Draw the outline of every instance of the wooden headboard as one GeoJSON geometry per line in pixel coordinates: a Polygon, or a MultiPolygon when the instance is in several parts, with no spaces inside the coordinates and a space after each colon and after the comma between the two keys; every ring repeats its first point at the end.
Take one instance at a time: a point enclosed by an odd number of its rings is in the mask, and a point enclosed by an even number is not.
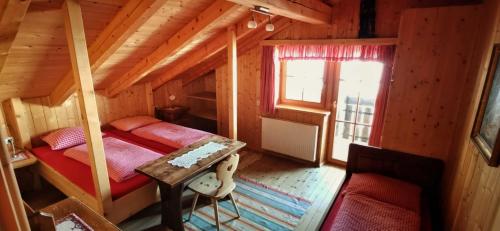
{"type": "Polygon", "coordinates": [[[372,147],[364,146],[356,144],[350,144],[349,149],[349,153],[347,165],[347,176],[350,177],[352,173],[357,173],[368,172],[375,173],[413,183],[420,186],[425,192],[434,194],[440,191],[440,185],[444,164],[442,160],[427,157],[419,156],[407,153],[372,147]]]}

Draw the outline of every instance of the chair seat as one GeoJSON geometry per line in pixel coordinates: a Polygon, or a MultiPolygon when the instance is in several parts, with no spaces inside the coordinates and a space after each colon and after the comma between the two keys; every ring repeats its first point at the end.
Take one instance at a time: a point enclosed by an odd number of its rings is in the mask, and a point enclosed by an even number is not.
{"type": "Polygon", "coordinates": [[[196,179],[188,185],[188,188],[203,195],[211,197],[215,196],[221,184],[221,183],[218,179],[217,181],[216,173],[214,172],[209,172],[211,173],[207,173],[200,177],[196,179]]]}

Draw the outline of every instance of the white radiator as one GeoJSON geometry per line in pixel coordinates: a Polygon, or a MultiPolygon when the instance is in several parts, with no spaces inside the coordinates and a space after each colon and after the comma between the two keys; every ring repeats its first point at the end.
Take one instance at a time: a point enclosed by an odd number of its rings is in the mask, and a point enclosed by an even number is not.
{"type": "Polygon", "coordinates": [[[316,125],[311,125],[276,119],[262,117],[262,149],[271,151],[301,159],[313,162],[316,160],[317,144],[319,127],[316,125]]]}

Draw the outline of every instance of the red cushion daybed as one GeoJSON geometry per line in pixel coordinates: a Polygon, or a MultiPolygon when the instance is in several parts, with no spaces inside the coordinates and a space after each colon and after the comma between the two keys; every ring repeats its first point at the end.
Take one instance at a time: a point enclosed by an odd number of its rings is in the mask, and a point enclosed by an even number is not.
{"type": "Polygon", "coordinates": [[[410,154],[359,145],[351,144],[347,166],[347,177],[320,230],[436,230],[441,229],[438,202],[440,178],[443,164],[441,160],[417,156],[410,154]]]}
{"type": "MultiPolygon", "coordinates": [[[[88,193],[95,196],[93,180],[90,167],[82,163],[63,155],[65,149],[61,150],[51,150],[50,146],[44,145],[32,149],[33,154],[41,161],[48,165],[79,187],[88,193]]],[[[114,137],[122,140],[157,152],[164,155],[165,155],[170,153],[178,149],[172,147],[144,139],[127,132],[120,131],[115,129],[105,131],[105,136],[114,137]]],[[[118,183],[110,178],[110,187],[113,200],[117,199],[128,193],[145,185],[152,180],[143,175],[138,175],[126,180],[118,183]]]]}

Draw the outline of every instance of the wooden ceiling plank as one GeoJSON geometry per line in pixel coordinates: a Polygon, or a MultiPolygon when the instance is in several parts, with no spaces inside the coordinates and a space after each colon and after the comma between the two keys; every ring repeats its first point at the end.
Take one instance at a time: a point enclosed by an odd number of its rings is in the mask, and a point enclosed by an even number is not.
{"type": "MultiPolygon", "coordinates": [[[[89,58],[92,72],[98,69],[126,40],[151,17],[155,14],[158,9],[165,3],[165,0],[145,0],[141,1],[129,0],[125,6],[120,10],[92,44],[89,49],[89,58]]],[[[53,105],[58,105],[64,102],[71,95],[75,92],[76,87],[72,72],[68,70],[68,72],[53,90],[50,95],[50,98],[53,105]]]]}
{"type": "MultiPolygon", "coordinates": [[[[292,22],[289,18],[280,17],[273,21],[273,25],[275,25],[275,29],[273,32],[269,32],[265,31],[263,27],[258,28],[251,36],[238,40],[238,57],[244,54],[253,48],[257,46],[263,41],[268,38],[292,25],[292,22]]],[[[208,60],[203,64],[197,66],[186,75],[181,76],[182,80],[184,86],[188,84],[197,79],[205,74],[226,63],[227,57],[224,52],[220,52],[208,60]]]]}
{"type": "MultiPolygon", "coordinates": [[[[222,51],[227,47],[227,33],[223,32],[217,35],[206,43],[201,46],[194,49],[160,70],[164,71],[155,78],[152,82],[151,80],[153,89],[156,89],[173,78],[182,73],[222,51]]],[[[250,29],[246,26],[251,16],[250,14],[235,25],[237,40],[248,37],[256,29],[250,29]]],[[[259,28],[263,27],[267,22],[267,18],[259,15],[254,15],[259,28]]],[[[287,19],[286,20],[291,23],[291,20],[287,19]]]]}
{"type": "Polygon", "coordinates": [[[285,0],[275,0],[271,1],[267,0],[227,0],[229,1],[246,6],[252,8],[255,6],[260,6],[265,7],[269,9],[271,13],[282,16],[312,24],[331,24],[332,8],[326,4],[319,0],[297,0],[293,1],[285,0]]]}
{"type": "Polygon", "coordinates": [[[194,19],[176,33],[149,55],[144,58],[126,73],[110,84],[106,88],[107,95],[111,97],[116,95],[136,83],[148,74],[154,67],[160,63],[166,58],[174,54],[182,48],[189,44],[194,39],[208,28],[210,24],[214,23],[225,18],[239,8],[238,5],[222,0],[217,0],[194,19]]]}
{"type": "Polygon", "coordinates": [[[13,43],[18,31],[21,24],[25,16],[31,1],[29,0],[21,1],[23,0],[7,0],[0,3],[0,65],[0,73],[3,68],[11,47],[13,43]]]}

